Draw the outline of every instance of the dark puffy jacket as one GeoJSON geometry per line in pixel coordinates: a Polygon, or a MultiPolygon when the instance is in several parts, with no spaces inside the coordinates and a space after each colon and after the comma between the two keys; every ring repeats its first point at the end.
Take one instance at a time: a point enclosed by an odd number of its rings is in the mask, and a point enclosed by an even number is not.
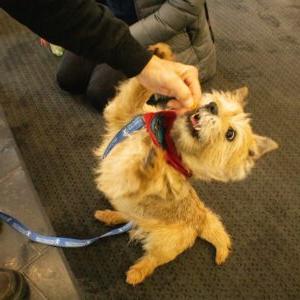
{"type": "Polygon", "coordinates": [[[184,63],[194,65],[198,67],[200,72],[201,80],[206,80],[214,75],[216,70],[216,57],[215,48],[209,28],[204,7],[205,0],[133,0],[135,5],[138,21],[130,26],[130,32],[142,45],[147,46],[159,42],[165,42],[169,44],[175,53],[178,60],[184,63]]]}

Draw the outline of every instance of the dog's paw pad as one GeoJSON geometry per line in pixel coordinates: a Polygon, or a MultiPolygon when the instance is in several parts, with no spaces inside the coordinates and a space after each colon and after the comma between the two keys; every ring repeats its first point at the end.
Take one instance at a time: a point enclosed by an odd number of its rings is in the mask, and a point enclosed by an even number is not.
{"type": "Polygon", "coordinates": [[[138,268],[132,267],[132,269],[131,267],[127,273],[127,276],[126,281],[128,284],[135,285],[140,283],[144,280],[145,276],[144,272],[138,268]]]}

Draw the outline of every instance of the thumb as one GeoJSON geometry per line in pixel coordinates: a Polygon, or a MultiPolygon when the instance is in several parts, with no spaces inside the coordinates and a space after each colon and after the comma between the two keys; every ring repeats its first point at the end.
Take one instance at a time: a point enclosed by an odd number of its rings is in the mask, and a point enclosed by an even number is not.
{"type": "Polygon", "coordinates": [[[176,74],[176,79],[174,78],[175,79],[171,81],[172,83],[169,88],[172,92],[172,96],[177,100],[184,106],[188,108],[189,108],[193,107],[194,103],[194,101],[190,90],[188,87],[181,78],[177,75],[176,74]]]}

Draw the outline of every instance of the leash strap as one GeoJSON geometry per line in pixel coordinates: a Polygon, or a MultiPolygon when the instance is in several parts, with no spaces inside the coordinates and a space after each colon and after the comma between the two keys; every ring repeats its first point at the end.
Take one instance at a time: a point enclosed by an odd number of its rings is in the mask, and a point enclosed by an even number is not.
{"type": "MultiPolygon", "coordinates": [[[[132,222],[130,222],[121,227],[112,230],[102,235],[89,239],[80,239],[63,237],[59,237],[42,235],[33,231],[29,229],[23,224],[15,218],[5,213],[0,211],[0,220],[4,221],[7,224],[15,230],[23,235],[28,239],[34,242],[54,246],[56,247],[71,248],[85,247],[103,238],[121,234],[129,231],[133,226],[132,222]]],[[[109,144],[104,153],[102,159],[103,159],[108,155],[115,145],[122,141],[127,137],[133,132],[137,131],[145,126],[144,118],[140,115],[135,117],[132,121],[122,128],[109,144]]]]}
{"type": "Polygon", "coordinates": [[[112,230],[102,235],[89,239],[81,239],[62,237],[58,237],[42,235],[33,231],[29,229],[19,221],[13,217],[0,211],[0,220],[4,221],[7,224],[18,232],[25,236],[28,239],[32,241],[37,242],[41,244],[49,245],[58,247],[69,248],[85,247],[95,242],[100,239],[124,233],[128,231],[132,228],[132,222],[128,223],[121,227],[112,230]]]}

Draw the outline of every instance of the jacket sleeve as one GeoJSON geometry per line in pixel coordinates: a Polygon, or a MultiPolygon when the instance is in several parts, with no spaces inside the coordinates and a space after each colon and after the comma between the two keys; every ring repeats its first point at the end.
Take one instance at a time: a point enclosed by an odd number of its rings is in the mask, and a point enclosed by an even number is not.
{"type": "Polygon", "coordinates": [[[177,33],[181,31],[188,25],[195,21],[197,19],[200,12],[203,8],[205,0],[167,0],[157,11],[150,15],[142,19],[130,26],[130,31],[134,38],[138,41],[145,46],[159,42],[165,41],[169,39],[177,33]]]}
{"type": "Polygon", "coordinates": [[[122,71],[129,77],[136,75],[140,72],[151,58],[151,54],[147,51],[132,37],[126,24],[112,16],[110,12],[102,5],[97,4],[95,0],[0,0],[0,6],[16,19],[36,33],[50,42],[61,46],[77,54],[85,57],[98,63],[106,62],[114,68],[122,71]]]}

